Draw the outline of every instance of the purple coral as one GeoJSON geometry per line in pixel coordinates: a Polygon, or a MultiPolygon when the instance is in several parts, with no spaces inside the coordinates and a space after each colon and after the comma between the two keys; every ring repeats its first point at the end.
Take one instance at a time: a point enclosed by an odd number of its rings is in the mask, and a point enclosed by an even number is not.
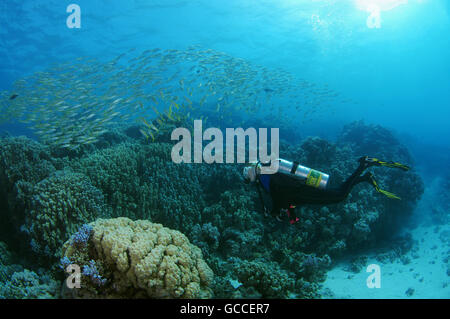
{"type": "Polygon", "coordinates": [[[312,255],[308,255],[305,259],[303,263],[304,267],[313,267],[313,268],[318,266],[319,264],[319,258],[316,257],[312,255]]]}
{"type": "Polygon", "coordinates": [[[331,260],[329,256],[325,255],[321,258],[316,256],[312,254],[313,255],[308,255],[304,258],[303,263],[303,267],[310,270],[322,268],[329,266],[331,264],[331,260]]]}
{"type": "Polygon", "coordinates": [[[88,241],[92,233],[93,229],[91,225],[87,224],[83,224],[80,228],[77,233],[73,234],[71,238],[71,242],[72,246],[78,247],[78,248],[87,246],[88,241]]]}
{"type": "Polygon", "coordinates": [[[105,285],[107,280],[101,277],[98,270],[94,260],[90,260],[89,264],[84,266],[82,274],[85,276],[90,278],[92,282],[98,286],[102,286],[105,285]]]}

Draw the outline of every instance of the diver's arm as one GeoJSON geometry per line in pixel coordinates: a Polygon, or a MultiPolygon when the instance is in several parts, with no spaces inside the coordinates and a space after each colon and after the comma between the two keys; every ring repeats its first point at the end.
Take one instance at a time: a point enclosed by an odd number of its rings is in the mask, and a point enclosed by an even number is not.
{"type": "Polygon", "coordinates": [[[271,193],[271,197],[272,205],[270,211],[271,216],[275,217],[280,215],[280,213],[283,208],[283,206],[281,202],[277,197],[272,194],[271,193]]]}
{"type": "Polygon", "coordinates": [[[258,193],[259,198],[261,203],[264,214],[270,214],[273,206],[273,202],[271,197],[263,188],[260,182],[258,180],[258,183],[256,185],[258,193]]]}

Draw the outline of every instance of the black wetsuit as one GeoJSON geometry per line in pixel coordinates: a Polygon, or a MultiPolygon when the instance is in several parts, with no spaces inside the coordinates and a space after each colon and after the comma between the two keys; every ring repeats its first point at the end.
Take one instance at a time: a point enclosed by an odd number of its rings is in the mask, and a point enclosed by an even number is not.
{"type": "Polygon", "coordinates": [[[331,204],[343,201],[348,195],[353,187],[357,184],[362,182],[369,181],[368,174],[361,175],[368,165],[360,160],[360,164],[354,173],[338,186],[330,186],[330,182],[325,189],[316,188],[306,185],[300,180],[292,175],[280,173],[269,175],[262,174],[258,176],[258,192],[261,200],[266,209],[270,211],[273,216],[279,216],[281,209],[287,209],[291,220],[295,220],[295,214],[292,206],[297,206],[303,204],[331,204]]]}

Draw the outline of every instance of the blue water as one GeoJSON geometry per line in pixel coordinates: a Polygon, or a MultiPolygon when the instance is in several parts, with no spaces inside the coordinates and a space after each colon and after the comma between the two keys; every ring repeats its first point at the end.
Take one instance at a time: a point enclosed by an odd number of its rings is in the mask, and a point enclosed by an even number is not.
{"type": "Polygon", "coordinates": [[[411,0],[388,11],[381,11],[381,28],[368,28],[366,21],[369,13],[358,9],[354,1],[226,1],[112,1],[76,1],[82,11],[81,29],[69,29],[66,25],[68,1],[47,1],[43,4],[30,1],[3,1],[1,5],[0,51],[0,89],[8,89],[14,80],[38,70],[43,70],[51,63],[73,59],[79,56],[97,56],[107,60],[131,48],[144,49],[156,47],[167,48],[184,48],[194,43],[234,55],[264,66],[283,68],[302,78],[322,84],[326,83],[341,94],[358,102],[354,104],[339,103],[333,116],[322,115],[312,124],[298,128],[305,131],[310,129],[317,133],[319,127],[338,130],[341,124],[355,119],[383,125],[401,133],[410,135],[415,144],[422,143],[435,146],[430,151],[440,158],[448,149],[450,107],[450,39],[447,35],[450,29],[448,0],[425,1],[411,0]]]}
{"type": "MultiPolygon", "coordinates": [[[[448,165],[450,158],[450,0],[367,1],[380,7],[380,28],[371,28],[366,24],[370,13],[359,8],[356,1],[350,0],[131,0],[70,0],[49,0],[43,1],[21,0],[9,0],[0,2],[0,90],[10,90],[14,81],[38,71],[43,71],[54,63],[71,61],[81,56],[94,56],[103,61],[107,61],[132,48],[141,51],[152,48],[183,49],[191,45],[198,45],[239,57],[258,65],[286,70],[298,77],[320,85],[326,85],[343,97],[332,104],[334,112],[321,111],[306,122],[295,127],[303,136],[316,135],[333,141],[346,123],[361,119],[370,124],[377,124],[392,130],[398,139],[409,148],[422,179],[436,189],[436,181],[450,176],[448,165]],[[66,26],[67,5],[77,3],[81,9],[81,29],[71,29],[66,26]]],[[[7,131],[14,135],[34,135],[26,126],[14,122],[0,124],[0,132],[7,131]]]]}

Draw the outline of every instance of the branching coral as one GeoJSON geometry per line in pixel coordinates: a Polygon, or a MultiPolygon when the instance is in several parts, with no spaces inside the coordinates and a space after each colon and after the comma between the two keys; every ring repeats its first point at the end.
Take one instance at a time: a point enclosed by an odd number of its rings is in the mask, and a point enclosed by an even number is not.
{"type": "Polygon", "coordinates": [[[50,276],[46,275],[44,269],[40,269],[37,273],[33,271],[24,268],[18,264],[13,264],[13,259],[12,254],[5,243],[0,242],[0,299],[6,298],[7,299],[49,298],[57,297],[59,288],[57,282],[50,276]]]}
{"type": "Polygon", "coordinates": [[[111,148],[97,151],[84,158],[72,162],[71,166],[77,171],[89,176],[95,186],[103,191],[108,202],[113,209],[111,217],[126,216],[135,219],[148,219],[182,231],[187,231],[200,221],[200,212],[203,205],[202,190],[198,178],[208,172],[197,165],[178,165],[171,162],[170,157],[171,146],[165,143],[145,145],[125,143],[111,148]]]}
{"type": "Polygon", "coordinates": [[[90,279],[82,282],[82,288],[73,292],[79,297],[95,297],[99,298],[114,297],[189,298],[210,297],[212,292],[209,288],[213,280],[213,273],[203,259],[200,249],[192,245],[183,233],[144,220],[134,221],[124,217],[113,219],[100,219],[91,224],[93,231],[89,241],[89,247],[81,248],[74,245],[69,241],[64,244],[63,253],[65,260],[83,267],[83,274],[90,279]]]}
{"type": "Polygon", "coordinates": [[[0,298],[2,297],[8,299],[37,299],[35,298],[47,299],[54,298],[57,290],[57,282],[49,278],[45,279],[34,272],[26,269],[20,272],[14,272],[11,277],[10,281],[3,283],[0,282],[0,298]]]}
{"type": "Polygon", "coordinates": [[[140,184],[137,155],[139,151],[139,145],[135,144],[125,144],[117,145],[113,147],[94,152],[80,159],[76,159],[70,163],[75,172],[76,171],[89,176],[94,186],[103,191],[107,201],[113,209],[112,216],[118,216],[129,215],[143,209],[143,207],[138,207],[137,203],[144,202],[140,195],[145,193],[140,184]]]}
{"type": "Polygon", "coordinates": [[[87,177],[81,174],[68,171],[58,171],[51,176],[38,183],[33,189],[31,196],[24,229],[30,238],[33,250],[39,254],[50,257],[59,257],[60,249],[61,245],[68,239],[69,234],[73,233],[84,223],[92,221],[99,217],[101,217],[105,210],[105,206],[102,193],[92,185],[87,177]]]}
{"type": "Polygon", "coordinates": [[[400,143],[391,131],[379,125],[375,125],[365,124],[364,121],[357,121],[345,125],[338,139],[340,143],[346,143],[350,144],[356,156],[361,156],[368,155],[379,158],[387,158],[407,164],[412,164],[412,158],[405,146],[400,143]]]}
{"type": "Polygon", "coordinates": [[[243,261],[236,259],[234,268],[235,276],[242,285],[239,289],[253,290],[254,295],[251,297],[276,298],[287,298],[293,290],[294,292],[295,282],[290,276],[290,274],[280,268],[278,264],[274,262],[269,262],[265,260],[243,261]]]}
{"type": "Polygon", "coordinates": [[[13,137],[9,138],[4,138],[0,139],[0,174],[2,175],[1,182],[4,189],[9,190],[19,181],[23,180],[32,183],[38,182],[47,176],[55,170],[52,158],[47,147],[30,139],[23,137],[13,137]]]}
{"type": "Polygon", "coordinates": [[[0,206],[2,209],[0,212],[0,231],[4,234],[9,234],[9,238],[17,236],[18,231],[24,220],[25,206],[28,194],[33,185],[45,178],[55,171],[54,161],[48,151],[48,148],[30,139],[23,137],[9,137],[0,139],[0,206]]]}

